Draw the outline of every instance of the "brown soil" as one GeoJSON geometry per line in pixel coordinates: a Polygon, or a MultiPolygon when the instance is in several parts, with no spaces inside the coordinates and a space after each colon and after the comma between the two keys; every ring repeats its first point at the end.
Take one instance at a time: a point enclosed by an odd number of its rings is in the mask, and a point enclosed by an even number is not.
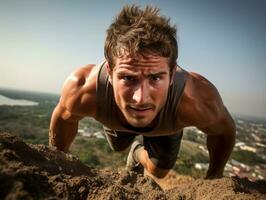
{"type": "Polygon", "coordinates": [[[154,180],[146,176],[132,172],[128,172],[123,169],[93,169],[83,164],[75,157],[69,154],[65,154],[51,147],[43,145],[37,145],[27,144],[18,138],[8,133],[0,133],[0,199],[93,199],[146,199],[192,200],[211,199],[224,199],[228,200],[233,199],[266,199],[266,186],[265,182],[251,182],[245,179],[235,178],[224,178],[212,180],[195,180],[191,177],[181,176],[172,171],[166,178],[159,180],[154,180]]]}

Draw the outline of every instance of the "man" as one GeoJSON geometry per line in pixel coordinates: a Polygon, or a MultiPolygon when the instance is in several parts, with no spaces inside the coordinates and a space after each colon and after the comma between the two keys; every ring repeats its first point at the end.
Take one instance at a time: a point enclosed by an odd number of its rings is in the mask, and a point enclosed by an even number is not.
{"type": "Polygon", "coordinates": [[[73,72],[64,83],[61,98],[52,115],[49,136],[49,143],[60,150],[67,152],[77,133],[79,120],[86,116],[93,117],[104,125],[106,137],[112,150],[121,151],[132,145],[127,160],[127,169],[136,170],[144,167],[148,173],[159,178],[163,178],[176,162],[183,128],[189,126],[195,126],[207,134],[207,147],[209,151],[210,163],[207,174],[208,178],[222,177],[224,167],[233,149],[235,138],[235,126],[233,120],[225,107],[215,86],[199,74],[185,71],[176,64],[178,52],[175,27],[171,26],[168,19],[159,15],[157,8],[147,7],[143,10],[136,6],[125,6],[108,29],[105,44],[105,55],[106,61],[98,65],[88,65],[73,72]]]}

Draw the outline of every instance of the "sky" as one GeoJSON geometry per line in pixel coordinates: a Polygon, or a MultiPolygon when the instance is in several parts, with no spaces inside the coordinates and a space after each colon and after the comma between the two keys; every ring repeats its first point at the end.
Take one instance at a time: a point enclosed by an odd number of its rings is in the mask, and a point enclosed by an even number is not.
{"type": "Polygon", "coordinates": [[[179,50],[178,64],[186,70],[196,72],[204,76],[214,84],[222,97],[224,104],[231,113],[262,117],[266,118],[266,65],[266,1],[262,0],[196,0],[148,1],[127,1],[117,0],[107,1],[99,0],[95,1],[83,0],[0,0],[0,87],[52,93],[60,93],[62,85],[66,77],[74,70],[89,63],[99,63],[104,60],[103,46],[106,34],[106,30],[116,15],[124,5],[134,3],[141,6],[150,5],[159,7],[162,15],[170,17],[171,24],[176,25],[178,30],[177,34],[179,50]]]}

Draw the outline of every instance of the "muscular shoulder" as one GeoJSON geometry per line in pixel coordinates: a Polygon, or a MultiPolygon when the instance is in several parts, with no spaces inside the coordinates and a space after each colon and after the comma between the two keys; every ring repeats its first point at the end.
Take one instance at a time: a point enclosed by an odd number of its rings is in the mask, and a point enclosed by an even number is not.
{"type": "Polygon", "coordinates": [[[212,83],[202,76],[196,73],[190,72],[187,76],[187,80],[183,95],[182,96],[180,104],[177,111],[180,117],[180,123],[186,126],[193,126],[202,127],[207,126],[212,123],[213,123],[221,118],[225,111],[224,105],[217,89],[212,83]]]}
{"type": "Polygon", "coordinates": [[[60,105],[66,109],[72,114],[75,115],[84,117],[85,116],[94,116],[96,111],[96,89],[97,75],[98,71],[96,65],[90,64],[83,67],[77,69],[70,74],[66,79],[63,85],[60,101],[60,105]]]}

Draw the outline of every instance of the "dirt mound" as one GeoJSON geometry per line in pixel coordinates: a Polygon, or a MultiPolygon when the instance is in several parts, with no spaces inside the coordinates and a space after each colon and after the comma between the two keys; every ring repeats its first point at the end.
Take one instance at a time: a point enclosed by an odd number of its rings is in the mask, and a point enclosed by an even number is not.
{"type": "Polygon", "coordinates": [[[0,199],[100,199],[168,199],[172,200],[177,199],[183,200],[190,199],[266,199],[266,187],[265,182],[253,183],[245,179],[233,178],[225,178],[213,180],[195,180],[190,177],[182,176],[172,172],[165,178],[160,180],[154,180],[148,177],[121,169],[97,170],[89,167],[83,164],[74,156],[60,152],[53,148],[43,145],[38,145],[26,144],[18,138],[8,133],[0,133],[0,199]]]}

